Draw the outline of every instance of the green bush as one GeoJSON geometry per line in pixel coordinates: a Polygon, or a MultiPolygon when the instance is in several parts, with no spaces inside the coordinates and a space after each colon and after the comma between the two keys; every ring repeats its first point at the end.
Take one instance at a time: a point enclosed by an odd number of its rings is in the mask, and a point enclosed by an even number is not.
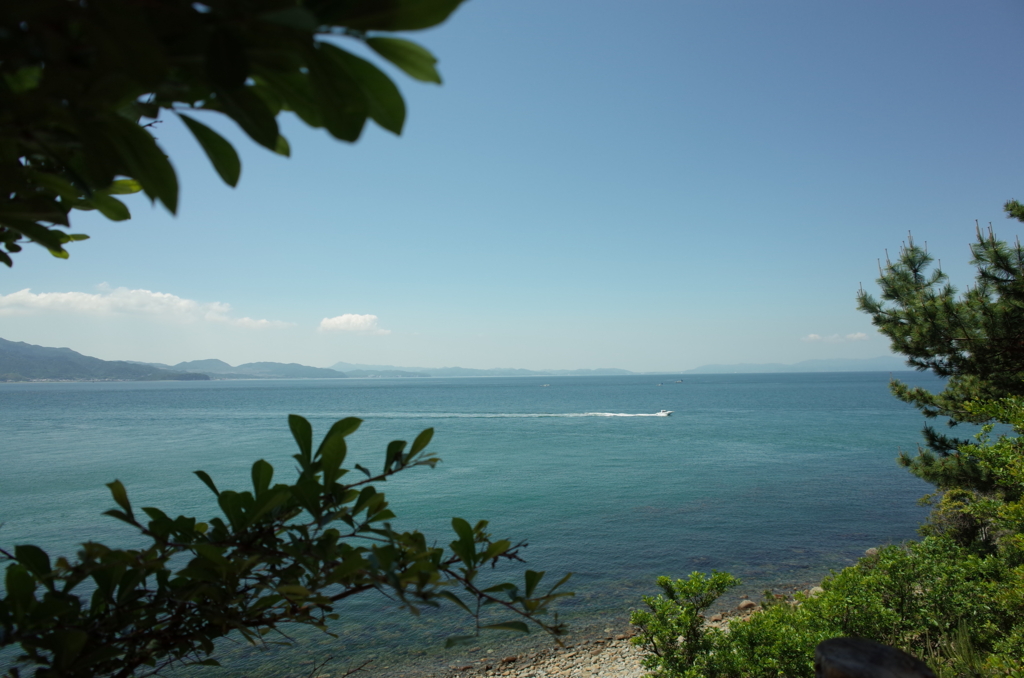
{"type": "MultiPolygon", "coordinates": [[[[1024,570],[1008,567],[999,555],[979,555],[947,538],[930,537],[918,543],[887,547],[823,581],[820,596],[797,595],[791,600],[766,599],[764,608],[745,619],[734,619],[725,631],[700,628],[700,614],[711,605],[710,594],[726,590],[709,584],[729,576],[717,572],[707,579],[698,572],[674,584],[687,583],[692,589],[704,582],[706,596],[697,604],[683,596],[644,598],[650,610],[634,612],[632,621],[640,630],[633,642],[649,651],[643,666],[666,678],[687,677],[812,678],[814,646],[827,638],[856,635],[893,646],[948,670],[949,675],[972,675],[970,664],[985,665],[997,675],[1012,675],[1013,666],[1019,668],[1024,628],[1022,610],[1024,570]]],[[[666,577],[658,580],[664,590],[666,577]]]]}
{"type": "Polygon", "coordinates": [[[640,632],[631,642],[648,650],[650,654],[643,661],[643,666],[659,675],[695,677],[715,675],[713,648],[718,641],[719,630],[707,629],[704,624],[704,612],[727,590],[739,584],[739,580],[726,573],[713,572],[707,578],[701,572],[693,572],[688,579],[671,580],[667,577],[659,577],[657,581],[663,592],[657,596],[646,596],[642,599],[651,611],[637,610],[632,613],[630,621],[640,632]]]}

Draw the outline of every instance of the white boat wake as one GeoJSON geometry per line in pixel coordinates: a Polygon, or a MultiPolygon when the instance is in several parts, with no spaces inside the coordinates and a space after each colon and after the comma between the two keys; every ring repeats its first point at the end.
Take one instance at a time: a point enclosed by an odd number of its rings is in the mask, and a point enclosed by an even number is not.
{"type": "Polygon", "coordinates": [[[360,418],[369,419],[471,419],[480,418],[484,419],[493,418],[570,418],[593,417],[668,417],[672,411],[663,410],[657,413],[624,413],[602,412],[570,413],[463,413],[441,412],[406,412],[384,413],[362,413],[353,415],[360,418]]]}

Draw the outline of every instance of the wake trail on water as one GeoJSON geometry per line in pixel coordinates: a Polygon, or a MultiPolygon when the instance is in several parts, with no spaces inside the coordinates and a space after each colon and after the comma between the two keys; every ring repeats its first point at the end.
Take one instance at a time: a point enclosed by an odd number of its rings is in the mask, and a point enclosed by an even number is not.
{"type": "Polygon", "coordinates": [[[594,417],[665,417],[666,415],[655,413],[622,413],[600,412],[574,413],[434,413],[428,412],[416,413],[409,412],[405,413],[386,413],[359,415],[368,418],[402,418],[461,419],[466,418],[470,419],[511,418],[571,418],[594,417]]]}

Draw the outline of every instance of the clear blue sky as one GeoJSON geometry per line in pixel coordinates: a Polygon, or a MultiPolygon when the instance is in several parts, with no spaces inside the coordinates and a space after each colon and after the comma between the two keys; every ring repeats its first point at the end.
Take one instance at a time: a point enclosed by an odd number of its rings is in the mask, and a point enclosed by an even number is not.
{"type": "Polygon", "coordinates": [[[889,347],[854,306],[859,283],[873,289],[878,258],[897,251],[908,231],[927,245],[961,287],[971,279],[967,262],[976,219],[1012,239],[1023,225],[1004,219],[1001,204],[1024,195],[1021,155],[1024,4],[1008,0],[975,3],[890,0],[847,2],[608,0],[472,0],[436,30],[410,35],[437,54],[445,84],[437,88],[394,74],[409,104],[409,120],[401,138],[371,127],[356,145],[346,145],[289,118],[284,125],[293,157],[279,158],[245,140],[226,122],[216,126],[237,142],[244,164],[239,189],[223,186],[192,139],[173,121],[158,128],[183,183],[178,217],[135,199],[133,221],[117,224],[78,214],[76,228],[93,236],[62,262],[31,246],[0,279],[0,337],[69,348],[102,358],[168,362],[216,357],[234,364],[262,359],[325,366],[338,361],[426,366],[557,368],[618,367],[645,371],[686,369],[708,363],[775,362],[885,355],[889,347]]]}

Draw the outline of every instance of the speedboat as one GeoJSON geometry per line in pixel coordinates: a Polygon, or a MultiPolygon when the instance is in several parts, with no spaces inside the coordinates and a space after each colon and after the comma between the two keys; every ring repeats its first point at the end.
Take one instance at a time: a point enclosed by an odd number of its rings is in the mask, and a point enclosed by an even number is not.
{"type": "Polygon", "coordinates": [[[666,417],[672,414],[673,411],[663,410],[659,411],[656,416],[664,416],[666,417]]]}

